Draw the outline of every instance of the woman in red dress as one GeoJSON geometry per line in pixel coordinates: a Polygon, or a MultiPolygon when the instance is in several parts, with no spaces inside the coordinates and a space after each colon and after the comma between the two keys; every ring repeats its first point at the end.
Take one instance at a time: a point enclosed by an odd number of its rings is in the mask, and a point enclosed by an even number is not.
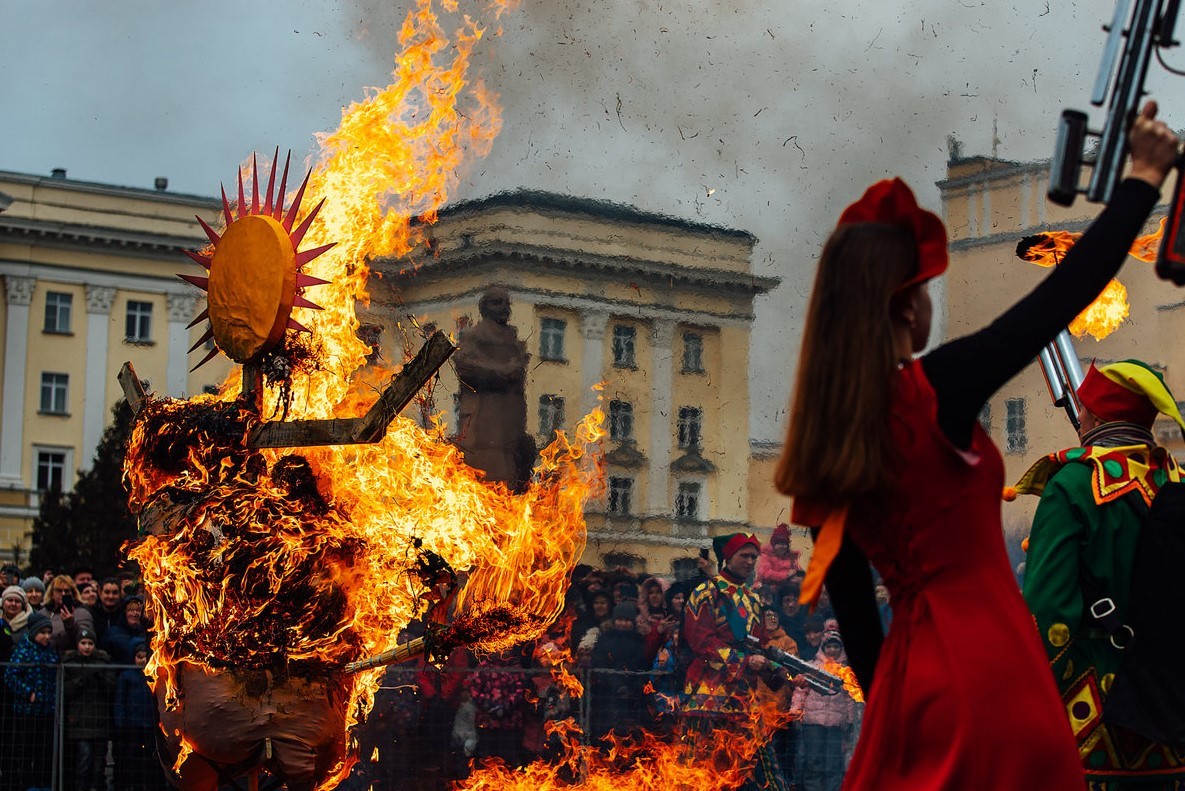
{"type": "Polygon", "coordinates": [[[845,212],[824,248],[809,306],[787,439],[776,480],[778,490],[795,498],[793,522],[817,528],[815,554],[802,589],[804,602],[816,598],[825,578],[854,670],[869,695],[862,733],[846,779],[845,789],[932,791],[939,789],[1030,789],[1080,791],[1085,785],[1070,729],[1036,632],[1011,573],[1002,538],[999,496],[1004,483],[1002,458],[976,419],[983,403],[1098,295],[1118,270],[1159,195],[1159,188],[1176,159],[1177,139],[1148,103],[1131,131],[1132,168],[1110,204],[1049,277],[987,328],[914,358],[928,343],[932,314],[926,282],[947,267],[946,234],[940,218],[920,209],[901,180],[879,182],[845,212]],[[887,639],[881,631],[868,561],[878,569],[890,591],[894,617],[887,639]]]}

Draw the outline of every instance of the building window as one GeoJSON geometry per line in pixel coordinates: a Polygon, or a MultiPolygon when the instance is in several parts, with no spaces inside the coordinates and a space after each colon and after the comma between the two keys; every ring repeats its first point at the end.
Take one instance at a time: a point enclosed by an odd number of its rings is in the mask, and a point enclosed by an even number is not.
{"type": "Polygon", "coordinates": [[[46,298],[44,332],[64,334],[71,332],[72,304],[72,294],[63,292],[48,292],[46,298]]]}
{"type": "Polygon", "coordinates": [[[701,448],[702,428],[702,409],[693,407],[680,407],[678,417],[677,431],[678,435],[678,448],[686,450],[692,450],[701,448]]]}
{"type": "Polygon", "coordinates": [[[703,338],[700,334],[687,332],[683,334],[683,348],[682,371],[686,373],[696,373],[703,372],[703,338]]]}
{"type": "Polygon", "coordinates": [[[613,331],[613,363],[615,367],[632,368],[636,367],[635,354],[636,331],[635,327],[627,325],[615,325],[613,331]]]}
{"type": "Polygon", "coordinates": [[[633,411],[632,404],[618,400],[611,400],[609,406],[609,419],[610,439],[616,441],[628,440],[633,438],[633,411]]]}
{"type": "Polygon", "coordinates": [[[63,450],[37,449],[36,454],[37,471],[36,476],[36,487],[38,491],[62,491],[64,487],[67,461],[67,452],[63,450]]]}
{"type": "Polygon", "coordinates": [[[152,303],[146,302],[129,300],[127,304],[126,317],[126,330],[125,337],[126,341],[134,343],[148,343],[152,341],[152,303]]]}
{"type": "Polygon", "coordinates": [[[991,404],[990,401],[983,405],[978,416],[978,421],[985,431],[990,435],[992,430],[992,425],[991,404]]]}
{"type": "Polygon", "coordinates": [[[633,480],[625,477],[609,477],[608,512],[613,515],[624,516],[631,515],[633,480]]]}
{"type": "Polygon", "coordinates": [[[1027,427],[1026,422],[1027,412],[1026,399],[1022,398],[1006,399],[1006,452],[1013,454],[1023,454],[1027,452],[1027,427]]]}
{"type": "Polygon", "coordinates": [[[675,503],[675,515],[677,519],[691,521],[700,521],[700,504],[702,485],[698,482],[679,482],[675,503]]]}
{"type": "Polygon", "coordinates": [[[47,373],[43,372],[41,376],[40,412],[48,414],[67,414],[68,388],[68,374],[60,373],[47,373]]]}
{"type": "Polygon", "coordinates": [[[540,356],[542,360],[559,361],[565,360],[564,351],[564,340],[566,325],[564,320],[549,318],[543,318],[541,323],[540,346],[540,356]]]}
{"type": "Polygon", "coordinates": [[[553,394],[545,394],[539,398],[539,422],[540,426],[539,433],[545,437],[549,437],[564,427],[564,398],[553,394]]]}

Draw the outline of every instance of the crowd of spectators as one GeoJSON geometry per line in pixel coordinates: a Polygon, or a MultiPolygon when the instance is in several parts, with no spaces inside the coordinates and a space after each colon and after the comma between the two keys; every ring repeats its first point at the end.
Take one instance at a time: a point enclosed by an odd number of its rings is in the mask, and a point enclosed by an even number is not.
{"type": "MultiPolygon", "coordinates": [[[[682,579],[580,565],[574,570],[564,614],[539,641],[490,656],[477,657],[459,648],[440,669],[421,661],[388,668],[371,714],[355,731],[361,759],[345,786],[347,790],[442,789],[469,773],[475,761],[496,757],[513,766],[558,756],[562,745],[544,729],[547,721],[575,718],[590,744],[608,745],[611,738],[640,736],[642,730],[666,739],[678,728],[682,674],[692,658],[681,636],[684,605],[691,591],[717,573],[704,551],[693,576],[682,579]],[[559,661],[586,683],[584,698],[573,698],[550,672],[559,661]]],[[[154,791],[168,787],[155,753],[156,705],[143,672],[149,653],[150,626],[132,575],[96,580],[89,569],[21,578],[13,566],[2,570],[3,608],[0,620],[0,663],[5,663],[0,708],[0,791],[50,789],[55,725],[62,719],[62,775],[56,787],[78,791],[154,791]]],[[[845,694],[831,700],[802,688],[788,687],[763,693],[779,697],[779,707],[793,712],[793,723],[776,734],[774,744],[788,781],[801,791],[838,789],[858,728],[859,710],[845,694]]],[[[810,616],[798,602],[802,572],[785,527],[780,525],[759,557],[754,587],[762,596],[765,643],[811,662],[845,660],[826,596],[810,616]]],[[[418,637],[415,624],[401,638],[418,637]]]]}
{"type": "Polygon", "coordinates": [[[39,576],[20,577],[19,568],[7,566],[0,570],[0,664],[4,681],[0,688],[0,791],[24,791],[53,788],[55,732],[59,725],[63,741],[62,772],[55,787],[80,791],[155,791],[168,787],[155,753],[156,704],[143,671],[149,657],[150,627],[145,620],[143,599],[137,595],[134,577],[129,574],[96,580],[92,569],[76,568],[69,575],[46,570],[39,576]]]}

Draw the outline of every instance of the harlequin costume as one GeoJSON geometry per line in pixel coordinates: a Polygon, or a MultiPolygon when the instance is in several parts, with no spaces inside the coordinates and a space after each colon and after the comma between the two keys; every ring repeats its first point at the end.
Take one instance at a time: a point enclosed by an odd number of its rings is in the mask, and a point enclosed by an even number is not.
{"type": "MultiPolygon", "coordinates": [[[[762,639],[764,635],[761,620],[761,599],[744,580],[736,578],[726,567],[727,561],[744,546],[752,546],[760,551],[760,542],[751,533],[737,533],[718,537],[712,541],[720,568],[719,574],[696,587],[687,598],[684,610],[683,638],[691,651],[692,659],[686,671],[682,712],[691,729],[725,727],[747,721],[747,710],[756,692],[757,675],[748,668],[747,660],[755,651],[744,642],[749,635],[762,639]]],[[[768,745],[758,749],[753,779],[745,787],[782,791],[786,786],[776,759],[768,745]]]]}
{"type": "MultiPolygon", "coordinates": [[[[906,791],[1023,789],[1082,791],[1082,769],[1042,645],[1016,585],[1002,539],[1000,492],[1005,474],[1001,456],[976,419],[984,403],[1099,294],[1119,268],[1159,194],[1149,183],[1128,178],[1116,189],[1115,198],[1054,271],[1028,295],[984,329],[940,346],[919,359],[900,363],[889,413],[891,439],[898,459],[893,490],[882,497],[841,504],[795,501],[791,522],[816,529],[815,551],[803,588],[804,602],[816,599],[825,579],[854,671],[868,695],[862,731],[843,788],[906,791]],[[881,628],[868,561],[879,571],[890,593],[893,625],[886,636],[881,628]]],[[[900,179],[878,183],[841,217],[841,222],[880,222],[904,226],[915,238],[919,259],[918,274],[904,286],[934,277],[947,268],[945,231],[939,218],[921,209],[900,179]]]]}
{"type": "Polygon", "coordinates": [[[1017,492],[1041,495],[1028,542],[1024,595],[1036,620],[1091,788],[1125,787],[1127,781],[1161,781],[1159,788],[1185,781],[1185,754],[1103,723],[1103,710],[1113,681],[1122,664],[1131,585],[1137,541],[1153,498],[1164,482],[1181,480],[1180,470],[1169,452],[1155,444],[1150,426],[1161,410],[1185,429],[1185,423],[1160,374],[1139,361],[1130,360],[1100,368],[1091,367],[1078,393],[1082,405],[1104,423],[1083,436],[1083,446],[1052,453],[1036,462],[1017,484],[1017,492]],[[1093,611],[1104,614],[1114,604],[1114,613],[1104,622],[1091,615],[1093,611]]]}

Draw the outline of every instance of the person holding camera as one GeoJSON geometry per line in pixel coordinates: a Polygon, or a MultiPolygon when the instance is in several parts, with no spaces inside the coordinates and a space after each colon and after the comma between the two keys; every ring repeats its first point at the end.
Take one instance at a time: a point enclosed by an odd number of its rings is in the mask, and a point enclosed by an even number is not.
{"type": "Polygon", "coordinates": [[[51,645],[59,655],[75,649],[80,629],[94,633],[93,615],[81,604],[79,592],[71,577],[66,575],[58,575],[51,580],[42,612],[50,618],[52,627],[51,645]]]}

